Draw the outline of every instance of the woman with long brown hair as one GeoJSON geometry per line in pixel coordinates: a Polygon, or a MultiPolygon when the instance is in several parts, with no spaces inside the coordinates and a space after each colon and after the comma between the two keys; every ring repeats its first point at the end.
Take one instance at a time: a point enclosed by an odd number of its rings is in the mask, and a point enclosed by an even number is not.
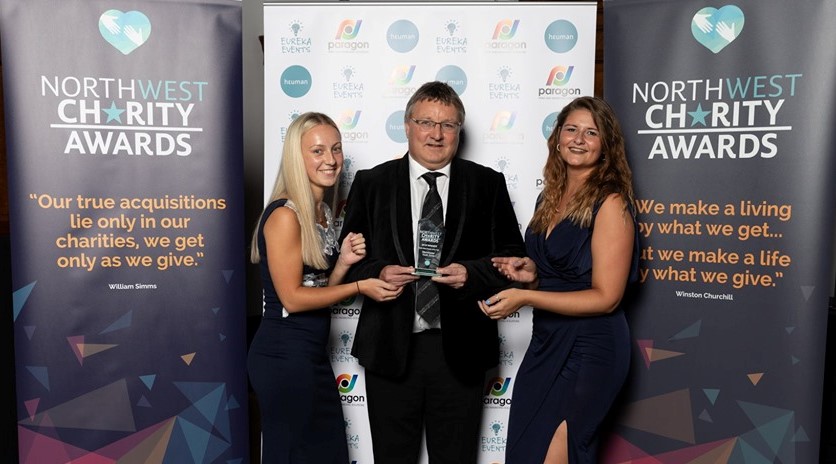
{"type": "Polygon", "coordinates": [[[614,113],[606,101],[593,97],[579,97],[564,107],[558,116],[555,129],[548,139],[549,156],[544,170],[545,184],[525,236],[527,258],[494,258],[494,265],[511,280],[522,283],[521,287],[501,291],[479,304],[490,318],[504,318],[524,305],[533,307],[533,329],[531,341],[515,378],[509,421],[505,463],[596,464],[599,429],[627,377],[630,359],[630,334],[620,303],[628,283],[637,279],[639,250],[631,172],[627,162],[623,135],[614,113]]]}

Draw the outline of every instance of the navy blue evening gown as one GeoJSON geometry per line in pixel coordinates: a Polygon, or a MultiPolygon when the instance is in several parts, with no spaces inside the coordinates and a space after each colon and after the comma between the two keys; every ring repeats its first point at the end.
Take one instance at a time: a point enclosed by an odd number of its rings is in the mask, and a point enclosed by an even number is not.
{"type": "MultiPolygon", "coordinates": [[[[257,396],[261,414],[262,438],[262,464],[345,464],[349,462],[345,430],[345,423],[335,377],[327,352],[327,346],[330,329],[330,308],[294,313],[285,312],[270,277],[263,231],[264,222],[275,209],[285,205],[285,200],[279,200],[269,204],[259,225],[258,245],[261,258],[260,266],[265,306],[262,320],[251,344],[248,355],[248,371],[251,384],[257,396]]],[[[306,286],[323,286],[327,284],[326,272],[305,266],[303,279],[306,286]]],[[[336,258],[336,247],[332,242],[331,257],[336,258]]],[[[330,227],[330,214],[327,214],[330,227]]]]}
{"type": "MultiPolygon", "coordinates": [[[[505,464],[542,464],[555,430],[563,421],[567,421],[569,460],[570,464],[596,464],[599,428],[624,382],[629,369],[631,344],[629,330],[623,311],[619,308],[607,315],[588,317],[571,317],[533,308],[533,327],[531,341],[516,375],[510,412],[505,464]]],[[[539,289],[558,292],[582,290],[591,287],[592,265],[591,243],[592,229],[579,227],[568,220],[562,220],[548,236],[526,231],[525,240],[527,253],[538,266],[539,289]]],[[[630,281],[638,277],[638,235],[636,231],[630,281]]]]}

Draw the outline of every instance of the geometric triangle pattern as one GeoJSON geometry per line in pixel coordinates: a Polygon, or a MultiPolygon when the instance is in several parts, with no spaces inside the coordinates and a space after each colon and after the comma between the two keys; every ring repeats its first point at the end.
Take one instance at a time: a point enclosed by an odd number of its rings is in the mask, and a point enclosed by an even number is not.
{"type": "MultiPolygon", "coordinates": [[[[229,410],[239,408],[237,401],[226,398],[226,384],[218,382],[180,382],[175,384],[178,389],[190,402],[190,406],[176,415],[137,432],[132,429],[133,418],[127,394],[126,381],[122,380],[61,405],[33,415],[19,422],[19,464],[197,464],[212,463],[231,447],[231,432],[229,410]],[[97,450],[85,450],[61,440],[59,428],[127,431],[132,433],[97,450]],[[69,412],[81,410],[96,410],[100,417],[80,421],[69,412]],[[109,406],[93,408],[92,404],[109,406]]],[[[244,459],[233,459],[240,462],[244,459]]]]}
{"type": "Polygon", "coordinates": [[[81,347],[84,342],[85,338],[82,334],[81,336],[75,336],[67,337],[68,344],[75,355],[80,365],[83,365],[83,353],[81,347]]]}
{"type": "MultiPolygon", "coordinates": [[[[649,453],[614,433],[607,438],[601,457],[601,464],[795,464],[796,458],[795,443],[809,440],[803,429],[795,427],[795,411],[748,402],[738,401],[738,405],[755,427],[740,435],[717,441],[679,448],[674,451],[654,454],[649,453]]],[[[672,404],[672,399],[683,401],[682,392],[674,392],[673,396],[661,399],[656,397],[644,400],[645,404],[637,406],[634,402],[630,408],[648,411],[657,405],[655,420],[657,424],[668,422],[665,415],[659,416],[664,410],[663,406],[672,404]]],[[[638,420],[634,420],[632,424],[622,424],[630,427],[670,438],[672,434],[664,430],[637,427],[638,420]]],[[[710,421],[710,418],[704,410],[699,418],[710,421]]]]}
{"type": "Polygon", "coordinates": [[[767,458],[767,457],[760,453],[745,440],[740,440],[733,453],[730,459],[730,463],[753,464],[773,464],[773,461],[767,458]]]}
{"type": "Polygon", "coordinates": [[[86,357],[100,353],[115,347],[119,344],[93,344],[87,343],[79,346],[79,350],[85,358],[86,357]]]}
{"type": "Polygon", "coordinates": [[[20,425],[51,428],[55,427],[88,430],[131,432],[135,432],[135,425],[126,382],[122,380],[89,392],[64,403],[38,413],[32,417],[28,417],[19,421],[20,425]],[[79,414],[79,411],[95,411],[95,414],[79,414]],[[47,417],[50,421],[48,426],[44,421],[47,417]]]}
{"type": "Polygon", "coordinates": [[[719,389],[709,389],[705,388],[707,389],[703,389],[703,393],[704,393],[711,403],[713,406],[715,403],[720,391],[719,389]]]}
{"type": "Polygon", "coordinates": [[[13,292],[13,321],[17,319],[30,294],[36,283],[35,281],[13,292]]]}
{"type": "Polygon", "coordinates": [[[698,416],[699,419],[709,423],[712,423],[713,421],[709,412],[708,411],[704,409],[698,416]]]}
{"type": "Polygon", "coordinates": [[[194,358],[196,354],[195,352],[191,352],[181,356],[181,358],[186,365],[190,365],[194,358]]]}
{"type": "Polygon", "coordinates": [[[104,334],[112,332],[121,329],[128,328],[131,326],[132,318],[132,311],[128,311],[127,313],[122,316],[98,334],[104,334]]]}
{"type": "Polygon", "coordinates": [[[672,452],[664,453],[654,456],[663,463],[704,464],[727,463],[732,453],[736,443],[736,439],[727,439],[676,450],[672,452]]]}
{"type": "Polygon", "coordinates": [[[698,337],[700,332],[701,324],[702,320],[698,320],[698,321],[689,326],[682,330],[680,332],[669,338],[669,341],[681,340],[691,338],[698,337]]]}
{"type": "Polygon", "coordinates": [[[649,369],[652,362],[673,358],[683,355],[684,353],[652,348],[654,344],[653,340],[636,340],[638,346],[646,367],[649,369]]]}
{"type": "Polygon", "coordinates": [[[814,286],[800,286],[800,287],[804,301],[810,300],[809,299],[813,292],[815,288],[814,286]]]}
{"type": "Polygon", "coordinates": [[[794,411],[741,401],[737,401],[738,404],[752,423],[756,428],[752,433],[756,433],[760,440],[750,439],[752,446],[771,459],[781,458],[781,462],[788,462],[786,457],[795,455],[794,435],[795,431],[794,418],[794,411]]]}
{"type": "Polygon", "coordinates": [[[156,374],[148,374],[150,375],[144,375],[138,377],[149,390],[152,390],[156,378],[156,374]]]}
{"type": "Polygon", "coordinates": [[[651,459],[647,453],[628,441],[616,434],[611,434],[606,437],[601,450],[600,459],[602,463],[615,464],[641,463],[650,464],[663,464],[659,460],[647,461],[651,459]]]}
{"type": "Polygon", "coordinates": [[[18,451],[20,464],[70,463],[88,453],[86,451],[70,445],[62,441],[34,431],[22,426],[18,426],[18,451]]]}
{"type": "Polygon", "coordinates": [[[811,440],[810,439],[805,430],[803,426],[799,426],[795,434],[792,439],[793,442],[808,442],[811,440]]]}
{"type": "Polygon", "coordinates": [[[652,362],[668,359],[680,356],[684,354],[684,353],[652,348],[647,348],[647,358],[652,362]]]}
{"type": "Polygon", "coordinates": [[[687,388],[634,402],[626,405],[622,416],[621,425],[671,439],[693,444],[695,441],[690,392],[687,388]]]}
{"type": "Polygon", "coordinates": [[[193,406],[181,413],[180,417],[201,425],[207,429],[215,428],[227,441],[231,440],[230,426],[225,408],[226,403],[225,384],[213,382],[175,382],[175,386],[190,400],[193,406]]]}
{"type": "Polygon", "coordinates": [[[49,375],[48,368],[41,366],[25,366],[25,368],[46,390],[50,391],[49,375]]]}
{"type": "Polygon", "coordinates": [[[651,361],[650,358],[650,353],[654,344],[653,340],[642,339],[638,339],[636,342],[639,348],[638,352],[641,354],[646,368],[649,369],[651,361]]]}
{"type": "Polygon", "coordinates": [[[127,437],[110,444],[96,451],[98,455],[107,457],[120,464],[161,462],[169,441],[174,422],[174,418],[169,418],[137,432],[127,437]]]}
{"type": "Polygon", "coordinates": [[[83,365],[83,359],[94,354],[97,354],[101,352],[106,351],[119,345],[116,344],[85,344],[85,336],[69,336],[67,340],[80,365],[83,365]]]}
{"type": "Polygon", "coordinates": [[[30,419],[35,417],[34,416],[37,411],[40,400],[39,398],[35,398],[37,399],[27,400],[29,401],[24,401],[24,404],[29,415],[30,419]]]}
{"type": "Polygon", "coordinates": [[[230,443],[214,435],[209,431],[188,421],[181,416],[179,416],[176,423],[177,427],[172,437],[172,442],[169,448],[172,459],[167,459],[163,462],[182,462],[182,456],[192,456],[194,463],[212,462],[230,446],[230,443]],[[188,453],[178,452],[177,447],[184,447],[188,449],[188,453]],[[176,442],[181,439],[180,443],[176,442]]]}

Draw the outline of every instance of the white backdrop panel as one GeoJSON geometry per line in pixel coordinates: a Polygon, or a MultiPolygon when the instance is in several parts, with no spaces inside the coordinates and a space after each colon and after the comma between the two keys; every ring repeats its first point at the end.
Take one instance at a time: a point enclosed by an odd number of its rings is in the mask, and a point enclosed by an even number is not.
{"type": "MultiPolygon", "coordinates": [[[[596,2],[483,3],[479,2],[353,3],[288,3],[264,5],[265,51],[265,200],[269,197],[279,163],[286,128],[297,114],[307,111],[321,111],[333,117],[342,132],[345,156],[344,172],[338,195],[337,226],[341,225],[342,205],[356,171],[406,154],[403,113],[408,98],[424,81],[445,80],[457,90],[467,109],[460,155],[504,173],[522,230],[532,215],[547,153],[546,138],[560,109],[575,97],[594,94],[596,14],[596,2]]],[[[514,376],[530,338],[530,308],[500,322],[501,357],[499,366],[486,376],[484,424],[480,436],[480,463],[503,463],[508,409],[512,398],[514,376]]],[[[373,463],[368,425],[363,368],[349,355],[361,301],[352,299],[334,306],[330,353],[343,401],[349,450],[355,464],[373,463]]]]}

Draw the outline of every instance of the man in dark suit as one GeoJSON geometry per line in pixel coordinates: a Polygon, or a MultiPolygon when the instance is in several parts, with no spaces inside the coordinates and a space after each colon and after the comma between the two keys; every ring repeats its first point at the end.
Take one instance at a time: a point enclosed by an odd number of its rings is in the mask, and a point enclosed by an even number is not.
{"type": "Polygon", "coordinates": [[[456,157],[465,110],[455,90],[443,82],[429,82],[420,87],[406,104],[405,123],[409,151],[404,157],[383,163],[371,169],[357,172],[347,199],[342,235],[352,232],[362,233],[366,239],[366,258],[350,268],[348,279],[355,281],[373,276],[405,287],[401,295],[391,301],[364,300],[351,352],[365,368],[367,403],[376,464],[415,464],[419,458],[422,435],[425,431],[429,463],[476,463],[485,373],[498,363],[498,326],[481,312],[476,300],[487,298],[496,289],[508,286],[508,281],[493,268],[491,256],[523,256],[524,245],[502,173],[456,157]],[[443,207],[444,235],[437,277],[415,276],[417,228],[431,183],[435,184],[443,207]],[[426,288],[440,306],[440,315],[429,316],[418,310],[426,288]],[[432,171],[435,183],[421,176],[432,171]]]}

